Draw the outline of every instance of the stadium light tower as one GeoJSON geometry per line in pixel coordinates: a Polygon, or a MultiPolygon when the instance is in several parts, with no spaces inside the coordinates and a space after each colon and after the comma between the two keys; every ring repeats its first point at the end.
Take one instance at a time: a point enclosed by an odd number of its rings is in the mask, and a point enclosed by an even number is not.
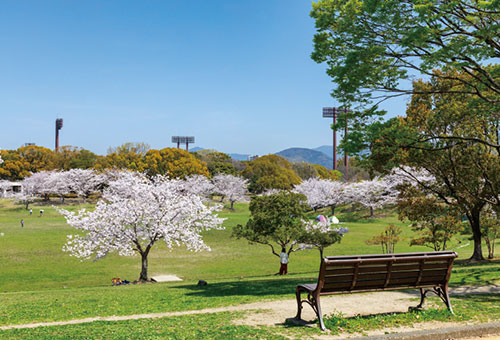
{"type": "MultiPolygon", "coordinates": [[[[323,117],[328,118],[333,118],[333,124],[336,124],[337,113],[341,111],[341,108],[331,107],[323,107],[323,117]]],[[[336,151],[337,141],[336,131],[334,128],[333,133],[333,170],[337,170],[337,149],[336,151]]],[[[347,113],[352,111],[347,108],[342,109],[345,113],[345,118],[346,122],[345,123],[344,138],[348,139],[347,138],[348,132],[347,117],[347,113]]],[[[344,150],[344,166],[348,169],[348,154],[344,150]]]]}
{"type": "Polygon", "coordinates": [[[55,122],[55,151],[58,152],[59,146],[59,130],[61,130],[63,126],[63,120],[62,118],[58,118],[55,122]]]}
{"type": "Polygon", "coordinates": [[[186,144],[186,151],[189,151],[189,146],[190,142],[191,144],[195,142],[195,138],[192,136],[173,136],[172,139],[172,143],[177,143],[177,148],[180,148],[180,144],[186,144]]]}
{"type": "MultiPolygon", "coordinates": [[[[336,124],[336,120],[337,108],[333,107],[323,107],[323,117],[326,118],[333,118],[333,124],[336,124]]],[[[337,149],[336,151],[337,141],[336,131],[334,128],[333,133],[333,170],[337,170],[337,149]]]]}

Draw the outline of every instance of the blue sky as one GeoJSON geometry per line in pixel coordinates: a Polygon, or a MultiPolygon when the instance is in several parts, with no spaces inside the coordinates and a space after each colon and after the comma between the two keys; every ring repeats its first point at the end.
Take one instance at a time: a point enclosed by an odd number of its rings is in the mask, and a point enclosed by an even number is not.
{"type": "MultiPolygon", "coordinates": [[[[61,132],[61,145],[71,145],[83,147],[99,154],[105,154],[108,147],[130,142],[146,142],[154,148],[172,147],[171,135],[196,136],[196,145],[229,153],[268,154],[290,147],[315,147],[331,143],[330,121],[321,117],[321,108],[338,104],[329,95],[332,85],[322,66],[310,60],[315,23],[309,16],[312,2],[299,0],[225,1],[19,1],[3,1],[0,13],[0,127],[0,149],[14,149],[29,141],[50,148],[54,148],[54,122],[56,118],[64,118],[64,126],[61,132]]],[[[401,99],[385,105],[392,115],[403,113],[405,102],[401,99]]]]}

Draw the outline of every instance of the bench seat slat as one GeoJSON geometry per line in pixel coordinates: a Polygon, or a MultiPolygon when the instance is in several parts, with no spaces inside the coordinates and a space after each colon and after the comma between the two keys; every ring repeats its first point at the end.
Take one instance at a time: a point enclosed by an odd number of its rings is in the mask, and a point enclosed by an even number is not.
{"type": "MultiPolygon", "coordinates": [[[[339,267],[329,263],[326,267],[325,272],[326,275],[334,274],[338,272],[341,273],[353,272],[355,267],[352,265],[339,267]]],[[[379,265],[367,264],[361,264],[359,267],[359,273],[375,271],[387,272],[386,262],[379,265]]],[[[420,264],[416,262],[413,264],[393,263],[392,268],[402,270],[419,270],[420,264]]],[[[427,261],[424,265],[424,269],[439,268],[448,269],[448,262],[439,261],[439,262],[427,261]]]]}
{"type": "MultiPolygon", "coordinates": [[[[357,281],[370,280],[383,279],[387,277],[387,271],[385,272],[368,272],[358,273],[357,281]]],[[[417,270],[409,271],[397,271],[391,270],[391,278],[418,278],[421,272],[417,270]]],[[[331,275],[325,276],[325,283],[331,282],[335,282],[352,281],[354,273],[349,274],[335,275],[331,275]]],[[[421,279],[426,279],[424,278],[431,277],[442,276],[447,274],[447,268],[443,269],[437,269],[423,270],[421,274],[421,279]]]]}

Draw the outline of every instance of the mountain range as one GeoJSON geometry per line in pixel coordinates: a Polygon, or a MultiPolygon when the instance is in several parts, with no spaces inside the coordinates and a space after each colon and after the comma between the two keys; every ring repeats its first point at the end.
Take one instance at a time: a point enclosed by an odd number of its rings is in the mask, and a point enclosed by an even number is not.
{"type": "MultiPolygon", "coordinates": [[[[326,167],[331,170],[333,161],[332,157],[333,151],[333,146],[325,145],[313,149],[294,147],[283,150],[276,153],[275,154],[283,157],[292,162],[304,162],[321,165],[326,167]]],[[[229,153],[228,155],[233,159],[241,161],[247,161],[251,155],[247,154],[229,153]]],[[[195,147],[189,150],[193,152],[204,150],[204,148],[199,147],[195,147]]]]}

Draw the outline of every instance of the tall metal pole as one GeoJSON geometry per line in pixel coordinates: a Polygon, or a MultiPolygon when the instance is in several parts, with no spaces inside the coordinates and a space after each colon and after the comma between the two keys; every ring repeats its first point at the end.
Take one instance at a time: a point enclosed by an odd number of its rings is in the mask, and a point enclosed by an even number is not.
{"type": "Polygon", "coordinates": [[[62,129],[63,125],[63,120],[62,118],[58,118],[55,122],[55,151],[58,152],[59,146],[59,130],[62,129]]]}
{"type": "Polygon", "coordinates": [[[56,124],[55,131],[55,151],[58,152],[59,146],[59,130],[57,126],[57,122],[56,124]]]}
{"type": "MultiPolygon", "coordinates": [[[[337,168],[337,137],[336,130],[334,127],[333,132],[333,170],[336,170],[337,168]]],[[[333,119],[333,123],[335,126],[336,122],[336,108],[334,108],[333,119]]]]}
{"type": "MultiPolygon", "coordinates": [[[[348,110],[349,109],[345,108],[345,133],[344,137],[347,143],[348,129],[348,124],[347,126],[348,120],[347,116],[348,110]]],[[[348,167],[348,155],[347,151],[344,151],[344,165],[347,170],[348,167]]]]}

